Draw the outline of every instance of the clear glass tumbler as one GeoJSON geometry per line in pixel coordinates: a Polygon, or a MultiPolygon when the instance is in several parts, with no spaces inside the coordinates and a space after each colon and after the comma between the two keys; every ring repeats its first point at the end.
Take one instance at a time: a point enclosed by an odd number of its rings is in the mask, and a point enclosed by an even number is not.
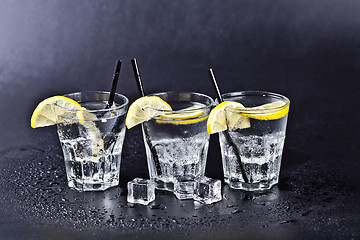
{"type": "Polygon", "coordinates": [[[284,104],[273,108],[267,108],[266,112],[267,114],[281,111],[283,109],[288,108],[290,103],[289,99],[281,95],[273,93],[261,91],[244,91],[240,92],[228,93],[223,95],[224,101],[234,101],[240,103],[249,108],[239,110],[231,109],[225,111],[233,111],[227,115],[235,113],[249,116],[250,124],[250,128],[231,130],[227,130],[227,132],[220,132],[219,135],[224,175],[224,180],[231,188],[249,191],[270,189],[274,185],[278,183],[287,122],[287,114],[279,119],[269,120],[261,120],[250,117],[255,116],[264,115],[264,109],[252,109],[252,107],[256,107],[278,101],[280,101],[284,104]],[[242,175],[245,174],[245,179],[242,175]]]}
{"type": "MultiPolygon", "coordinates": [[[[146,150],[149,173],[150,177],[155,183],[157,189],[172,191],[174,190],[174,180],[187,181],[192,182],[196,177],[204,176],[209,142],[209,135],[207,132],[207,118],[214,104],[213,99],[203,94],[191,92],[164,92],[162,93],[152,94],[152,96],[157,96],[169,103],[173,110],[171,111],[162,111],[160,116],[143,123],[143,133],[146,150]]],[[[184,198],[187,198],[194,193],[184,190],[184,198]]]]}
{"type": "Polygon", "coordinates": [[[125,119],[128,106],[128,99],[124,96],[119,94],[115,94],[114,102],[110,109],[106,106],[109,96],[109,92],[91,91],[87,92],[80,92],[63,95],[78,102],[83,108],[77,110],[65,109],[55,104],[54,109],[57,116],[57,131],[64,155],[68,184],[69,187],[81,191],[89,191],[104,190],[110,187],[117,186],[119,182],[120,167],[122,150],[125,134],[125,119]]]}

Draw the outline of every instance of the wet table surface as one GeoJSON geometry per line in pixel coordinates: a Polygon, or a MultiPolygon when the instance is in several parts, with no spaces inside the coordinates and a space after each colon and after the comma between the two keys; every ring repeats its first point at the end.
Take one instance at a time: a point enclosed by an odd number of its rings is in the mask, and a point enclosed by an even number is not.
{"type": "MultiPolygon", "coordinates": [[[[268,239],[301,239],[308,238],[325,239],[330,237],[340,239],[356,239],[360,237],[359,223],[359,154],[357,138],[359,115],[355,114],[352,118],[344,117],[343,112],[350,111],[356,103],[350,103],[341,110],[335,108],[342,104],[334,101],[335,111],[324,101],[313,107],[306,105],[302,95],[294,90],[291,94],[292,101],[279,183],[269,191],[252,193],[229,189],[223,182],[223,201],[210,205],[203,205],[190,200],[178,201],[172,193],[164,191],[156,191],[156,200],[147,206],[137,205],[129,205],[126,200],[126,182],[136,177],[148,178],[144,146],[139,126],[127,132],[122,157],[120,186],[101,192],[78,192],[67,187],[62,152],[58,141],[55,127],[32,129],[29,126],[30,115],[39,99],[24,91],[23,97],[19,98],[9,91],[1,95],[0,109],[1,113],[0,185],[1,189],[0,202],[0,225],[1,239],[83,239],[114,239],[120,237],[124,239],[142,238],[155,239],[162,238],[237,239],[241,237],[268,239]]],[[[206,175],[221,180],[223,176],[217,135],[211,135],[206,175]]],[[[354,101],[358,95],[348,95],[340,93],[336,96],[330,96],[323,92],[321,96],[328,102],[347,96],[354,101]]],[[[307,105],[317,99],[309,92],[307,105]]]]}

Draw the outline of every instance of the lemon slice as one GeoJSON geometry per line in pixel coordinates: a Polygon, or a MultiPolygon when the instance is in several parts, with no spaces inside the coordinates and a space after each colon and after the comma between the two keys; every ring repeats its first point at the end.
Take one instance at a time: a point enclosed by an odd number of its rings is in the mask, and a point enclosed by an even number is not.
{"type": "Polygon", "coordinates": [[[46,99],[39,103],[35,109],[32,115],[31,120],[31,127],[34,128],[49,126],[57,124],[56,123],[56,116],[53,107],[54,103],[58,106],[63,107],[65,112],[65,108],[66,109],[76,110],[81,109],[81,105],[72,99],[62,96],[55,96],[46,99]]]}
{"type": "Polygon", "coordinates": [[[83,107],[82,107],[76,112],[76,116],[79,122],[84,125],[86,121],[92,121],[97,120],[97,119],[96,115],[88,111],[89,110],[83,107]]]}
{"type": "Polygon", "coordinates": [[[186,120],[163,120],[157,119],[156,122],[159,123],[168,123],[180,125],[184,125],[191,124],[203,121],[209,118],[207,117],[209,116],[207,116],[200,118],[195,118],[194,120],[194,118],[186,120]]]}
{"type": "Polygon", "coordinates": [[[230,130],[248,128],[250,127],[250,121],[248,117],[241,115],[234,111],[224,111],[227,109],[242,109],[246,108],[240,103],[231,101],[225,101],[216,106],[210,113],[207,123],[207,129],[209,134],[225,131],[229,128],[230,130]]]}
{"type": "Polygon", "coordinates": [[[64,118],[60,118],[56,119],[56,115],[53,108],[55,104],[61,108],[57,108],[57,115],[66,115],[66,112],[71,110],[76,111],[76,117],[80,124],[82,124],[87,130],[88,138],[90,141],[90,146],[92,151],[92,155],[89,159],[93,162],[98,162],[99,160],[98,154],[99,156],[104,150],[104,140],[102,139],[102,135],[99,129],[95,126],[94,120],[98,120],[97,119],[96,115],[90,112],[85,108],[75,101],[69,98],[62,96],[55,96],[46,99],[39,103],[32,115],[31,120],[31,127],[33,128],[49,126],[56,124],[58,120],[62,122],[68,121],[64,118]]]}
{"type": "Polygon", "coordinates": [[[240,114],[254,119],[263,120],[274,120],[279,119],[287,115],[289,111],[289,104],[283,101],[278,101],[274,102],[255,107],[250,108],[246,108],[246,112],[241,112],[240,114]]]}
{"type": "Polygon", "coordinates": [[[207,116],[200,118],[196,118],[198,117],[204,113],[205,111],[201,109],[199,109],[199,106],[192,106],[190,107],[173,112],[174,113],[162,114],[160,117],[167,120],[165,120],[157,119],[156,122],[159,123],[167,123],[184,125],[187,124],[191,124],[199,122],[207,119],[209,117],[207,116]],[[170,120],[173,119],[175,120],[170,120]]]}
{"type": "Polygon", "coordinates": [[[213,109],[209,116],[207,125],[208,133],[210,134],[223,131],[229,128],[230,130],[247,128],[250,127],[250,123],[249,118],[260,120],[274,120],[279,119],[287,115],[289,110],[289,104],[283,101],[278,101],[270,103],[255,107],[245,107],[241,104],[236,102],[229,101],[225,101],[213,109]],[[231,111],[225,111],[225,109],[234,109],[231,111]]]}
{"type": "Polygon", "coordinates": [[[186,108],[176,111],[172,112],[174,113],[163,114],[160,116],[161,118],[174,119],[186,119],[195,118],[199,116],[204,113],[204,110],[200,109],[199,110],[199,106],[192,106],[187,108],[186,108]]]}
{"type": "Polygon", "coordinates": [[[129,129],[141,123],[149,120],[153,117],[158,116],[160,116],[162,110],[166,110],[170,111],[172,110],[171,106],[159,97],[155,96],[145,96],[147,97],[142,97],[133,102],[130,106],[126,117],[126,125],[128,129],[129,129]]]}
{"type": "Polygon", "coordinates": [[[102,154],[104,151],[104,141],[101,132],[97,127],[94,121],[98,119],[96,115],[92,113],[87,109],[83,107],[82,107],[76,112],[76,116],[80,124],[82,124],[87,130],[88,139],[90,140],[90,145],[92,152],[91,151],[92,155],[89,159],[91,161],[96,163],[100,160],[98,156],[102,154]]]}

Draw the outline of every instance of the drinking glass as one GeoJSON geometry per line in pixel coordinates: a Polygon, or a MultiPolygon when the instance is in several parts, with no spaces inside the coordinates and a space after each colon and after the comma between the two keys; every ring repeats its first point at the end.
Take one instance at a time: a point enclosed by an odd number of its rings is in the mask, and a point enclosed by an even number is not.
{"type": "Polygon", "coordinates": [[[73,99],[83,107],[79,110],[66,109],[55,104],[54,108],[57,118],[57,130],[64,156],[67,178],[69,187],[81,191],[89,191],[104,190],[119,184],[119,178],[122,148],[125,135],[125,118],[128,105],[128,99],[124,96],[120,94],[115,94],[114,102],[111,107],[107,107],[107,102],[109,98],[109,92],[94,91],[80,92],[68,94],[63,96],[73,99]]]}
{"type": "MultiPolygon", "coordinates": [[[[214,104],[213,99],[203,94],[192,92],[163,92],[154,94],[151,96],[158,96],[166,102],[172,107],[172,111],[161,111],[161,115],[143,123],[143,132],[150,178],[155,182],[157,189],[172,191],[174,190],[174,180],[184,181],[188,181],[190,187],[196,177],[204,176],[209,142],[209,135],[207,132],[207,118],[214,104]]],[[[182,192],[184,198],[192,197],[193,192],[189,189],[182,192]]]]}
{"type": "Polygon", "coordinates": [[[246,109],[228,109],[224,111],[232,111],[228,115],[235,113],[249,116],[250,124],[250,128],[229,130],[219,133],[219,140],[220,144],[225,182],[233,189],[240,189],[249,191],[270,189],[274,185],[278,183],[287,122],[287,114],[279,119],[269,120],[261,120],[250,117],[264,115],[264,109],[251,109],[251,107],[256,107],[278,101],[282,101],[284,105],[266,109],[266,114],[277,112],[289,107],[290,102],[288,98],[279,94],[262,91],[245,91],[240,92],[227,93],[223,95],[224,101],[233,101],[238,102],[244,105],[246,109]],[[244,171],[245,179],[244,179],[241,167],[244,171]]]}

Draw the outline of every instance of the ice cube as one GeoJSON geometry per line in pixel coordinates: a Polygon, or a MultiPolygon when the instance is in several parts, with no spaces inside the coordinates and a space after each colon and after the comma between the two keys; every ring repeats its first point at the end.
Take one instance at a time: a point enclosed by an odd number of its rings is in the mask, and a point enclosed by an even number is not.
{"type": "Polygon", "coordinates": [[[147,205],[154,200],[155,200],[155,184],[153,181],[140,178],[134,178],[133,180],[127,183],[128,193],[127,197],[127,201],[131,203],[136,203],[144,205],[147,205]]]}
{"type": "Polygon", "coordinates": [[[191,178],[184,176],[180,176],[182,177],[175,177],[174,182],[174,193],[177,198],[182,200],[185,199],[191,199],[193,198],[194,190],[194,180],[191,179],[191,178]]]}
{"type": "Polygon", "coordinates": [[[193,199],[202,203],[209,204],[219,201],[222,199],[221,190],[221,181],[219,180],[206,177],[197,178],[194,184],[194,192],[193,199]]]}

